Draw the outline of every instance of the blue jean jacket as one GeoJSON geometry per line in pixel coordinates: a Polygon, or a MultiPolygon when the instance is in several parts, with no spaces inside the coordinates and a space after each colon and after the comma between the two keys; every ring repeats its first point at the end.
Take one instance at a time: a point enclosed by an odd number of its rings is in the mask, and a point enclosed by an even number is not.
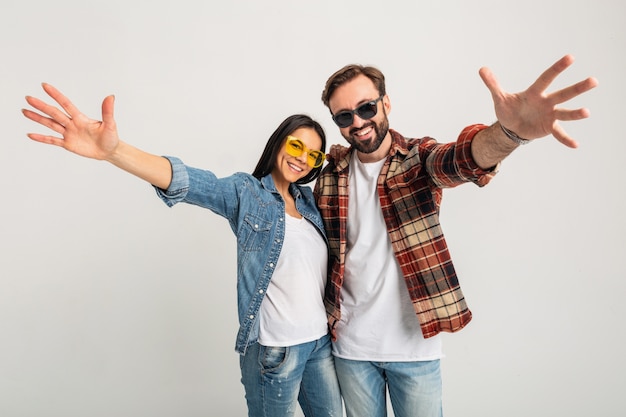
{"type": "MultiPolygon", "coordinates": [[[[187,167],[176,157],[167,157],[171,164],[173,174],[171,183],[167,190],[156,188],[157,194],[170,207],[179,202],[183,202],[206,208],[227,219],[237,239],[237,288],[239,328],[235,349],[239,354],[244,354],[248,345],[257,341],[259,333],[259,309],[266,292],[281,251],[285,233],[285,203],[276,189],[271,175],[264,176],[260,181],[250,174],[238,173],[228,177],[219,179],[210,171],[187,167]]],[[[312,191],[309,187],[292,184],[289,191],[294,197],[297,210],[318,229],[326,241],[323,224],[314,199],[312,191]]]]}

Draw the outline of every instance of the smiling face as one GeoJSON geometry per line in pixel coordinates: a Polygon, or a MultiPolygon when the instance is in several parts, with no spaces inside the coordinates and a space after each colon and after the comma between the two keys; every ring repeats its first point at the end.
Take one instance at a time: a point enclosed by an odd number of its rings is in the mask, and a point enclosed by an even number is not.
{"type": "MultiPolygon", "coordinates": [[[[277,156],[276,163],[272,172],[273,179],[277,187],[294,182],[307,175],[313,168],[307,164],[308,152],[303,152],[300,156],[295,157],[288,154],[285,147],[286,137],[277,156]]],[[[289,135],[302,141],[307,149],[314,150],[321,150],[322,144],[322,139],[314,129],[310,128],[298,128],[289,135]]]]}
{"type": "MultiPolygon", "coordinates": [[[[364,162],[372,162],[380,160],[387,156],[391,145],[391,137],[389,133],[389,124],[387,115],[391,109],[389,99],[386,95],[377,103],[378,111],[376,115],[370,119],[361,119],[357,114],[353,114],[353,121],[351,125],[340,129],[342,136],[357,150],[359,158],[364,162]]],[[[359,75],[336,89],[329,101],[329,108],[332,114],[353,110],[363,104],[378,98],[380,94],[372,81],[364,75],[359,75]]]]}

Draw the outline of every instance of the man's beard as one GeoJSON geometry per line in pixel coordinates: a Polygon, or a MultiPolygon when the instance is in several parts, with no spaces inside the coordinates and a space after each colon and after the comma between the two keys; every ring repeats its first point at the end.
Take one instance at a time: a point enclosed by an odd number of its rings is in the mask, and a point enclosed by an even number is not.
{"type": "Polygon", "coordinates": [[[389,124],[386,114],[384,118],[379,124],[372,122],[359,129],[351,130],[348,136],[343,137],[358,151],[365,154],[369,154],[376,151],[384,140],[389,130],[389,124]],[[353,136],[353,132],[372,126],[375,134],[373,138],[365,141],[360,140],[353,136]]]}

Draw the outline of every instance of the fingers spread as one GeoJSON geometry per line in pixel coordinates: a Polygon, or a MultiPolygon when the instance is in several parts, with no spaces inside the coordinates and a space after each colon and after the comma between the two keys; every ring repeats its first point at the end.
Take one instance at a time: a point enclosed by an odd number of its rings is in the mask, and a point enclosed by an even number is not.
{"type": "Polygon", "coordinates": [[[65,126],[70,122],[71,118],[66,114],[55,107],[46,103],[39,99],[31,96],[27,96],[26,100],[29,105],[43,113],[49,116],[60,125],[65,126]]]}
{"type": "Polygon", "coordinates": [[[47,135],[43,135],[39,134],[30,133],[26,135],[31,139],[31,140],[42,143],[47,144],[63,147],[65,143],[63,139],[47,135]]]}
{"type": "Polygon", "coordinates": [[[114,96],[111,95],[106,97],[103,101],[102,106],[102,121],[108,124],[114,123],[114,96]]]}
{"type": "Polygon", "coordinates": [[[594,88],[598,85],[598,81],[595,78],[591,77],[577,83],[552,93],[548,96],[551,101],[555,104],[562,103],[571,99],[581,94],[594,88]]]}
{"type": "Polygon", "coordinates": [[[573,148],[577,148],[578,144],[575,140],[568,136],[562,127],[556,123],[553,126],[552,135],[560,142],[564,145],[573,148]]]}
{"type": "Polygon", "coordinates": [[[501,89],[499,84],[496,78],[490,69],[486,67],[482,67],[479,71],[479,74],[484,83],[490,91],[493,96],[500,95],[501,89]]]}
{"type": "Polygon", "coordinates": [[[532,91],[538,94],[544,92],[557,77],[561,73],[573,63],[574,58],[570,55],[566,55],[553,64],[553,65],[543,72],[533,84],[529,87],[528,91],[532,91]]]}
{"type": "Polygon", "coordinates": [[[52,119],[41,115],[38,113],[25,109],[23,109],[22,112],[24,116],[33,121],[51,129],[59,133],[63,133],[64,129],[64,126],[52,119]]]}
{"type": "Polygon", "coordinates": [[[583,119],[589,117],[590,113],[588,109],[584,108],[576,109],[575,110],[561,109],[558,108],[554,110],[555,118],[562,121],[570,121],[583,119]]]}
{"type": "Polygon", "coordinates": [[[71,117],[75,117],[80,114],[80,111],[74,106],[70,100],[66,97],[57,89],[51,85],[46,83],[42,83],[42,86],[45,92],[59,104],[67,113],[71,117]]]}

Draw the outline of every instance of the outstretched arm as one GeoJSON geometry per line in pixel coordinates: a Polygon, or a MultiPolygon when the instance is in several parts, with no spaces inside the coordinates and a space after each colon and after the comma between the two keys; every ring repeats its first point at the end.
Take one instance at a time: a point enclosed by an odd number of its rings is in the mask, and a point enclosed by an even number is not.
{"type": "Polygon", "coordinates": [[[171,181],[171,167],[169,161],[165,158],[147,153],[121,141],[118,135],[114,115],[114,96],[109,96],[104,99],[102,105],[102,121],[94,120],[87,117],[74,106],[71,101],[52,85],[43,83],[43,89],[62,109],[50,105],[39,99],[29,96],[25,97],[28,104],[41,113],[25,109],[21,110],[25,117],[58,133],[61,137],[33,133],[29,133],[27,137],[38,142],[58,146],[84,157],[107,161],[124,170],[160,188],[167,189],[171,181]]]}
{"type": "Polygon", "coordinates": [[[529,140],[533,140],[551,135],[566,146],[573,148],[578,146],[577,142],[569,136],[558,122],[584,119],[589,116],[589,111],[584,108],[571,110],[558,107],[558,105],[578,96],[598,85],[598,81],[591,77],[552,93],[544,92],[557,77],[561,73],[573,63],[574,59],[571,55],[567,55],[560,59],[544,72],[539,77],[527,90],[519,93],[508,93],[502,90],[496,78],[488,68],[484,67],[480,69],[479,74],[492,95],[496,115],[498,122],[477,134],[472,144],[472,153],[479,166],[486,169],[494,166],[520,145],[505,135],[502,126],[519,137],[529,140]]]}

